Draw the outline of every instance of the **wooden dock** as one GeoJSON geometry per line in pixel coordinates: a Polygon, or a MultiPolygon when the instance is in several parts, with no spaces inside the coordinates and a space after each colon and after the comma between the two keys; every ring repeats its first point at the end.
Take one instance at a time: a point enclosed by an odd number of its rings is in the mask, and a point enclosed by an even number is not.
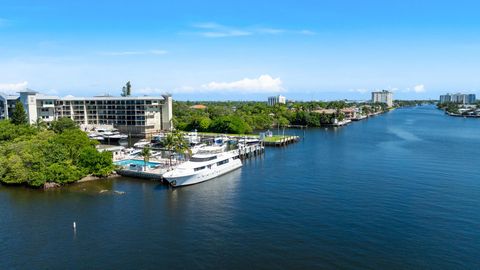
{"type": "Polygon", "coordinates": [[[297,136],[285,136],[285,137],[270,141],[271,140],[265,140],[264,143],[265,146],[271,146],[276,147],[285,146],[299,141],[301,137],[297,136]]]}
{"type": "Polygon", "coordinates": [[[262,144],[255,144],[253,145],[248,145],[244,147],[242,147],[238,149],[240,158],[243,160],[244,159],[255,157],[264,153],[265,149],[264,145],[262,144]]]}

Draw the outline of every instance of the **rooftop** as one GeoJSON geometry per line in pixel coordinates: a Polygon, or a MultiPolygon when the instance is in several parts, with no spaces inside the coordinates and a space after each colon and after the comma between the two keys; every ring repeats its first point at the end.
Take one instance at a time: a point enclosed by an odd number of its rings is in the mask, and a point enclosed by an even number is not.
{"type": "Polygon", "coordinates": [[[105,96],[83,97],[67,96],[63,97],[47,95],[39,93],[33,90],[27,89],[28,90],[17,92],[20,94],[10,94],[0,93],[0,98],[10,100],[15,100],[19,98],[21,94],[34,94],[37,100],[60,100],[73,101],[96,100],[165,100],[166,95],[158,96],[131,96],[127,97],[115,96],[105,96]]]}
{"type": "Polygon", "coordinates": [[[115,96],[101,96],[87,97],[83,97],[65,96],[67,97],[60,98],[58,98],[62,100],[73,101],[96,100],[163,100],[166,98],[163,96],[138,96],[140,97],[132,96],[127,97],[115,96]]]}

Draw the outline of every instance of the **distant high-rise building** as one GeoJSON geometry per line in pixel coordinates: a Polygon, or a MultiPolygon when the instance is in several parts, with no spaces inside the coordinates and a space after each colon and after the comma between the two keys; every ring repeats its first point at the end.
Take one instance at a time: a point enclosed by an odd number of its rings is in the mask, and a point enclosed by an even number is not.
{"type": "Polygon", "coordinates": [[[272,96],[268,98],[268,105],[270,106],[274,106],[276,104],[286,104],[286,97],[279,95],[277,96],[272,96]]]}
{"type": "Polygon", "coordinates": [[[467,104],[472,104],[476,102],[476,95],[474,94],[467,94],[466,101],[467,104]]]}
{"type": "Polygon", "coordinates": [[[372,92],[372,102],[375,103],[383,103],[387,104],[388,107],[392,107],[393,105],[393,93],[389,91],[385,90],[377,92],[372,92]]]}
{"type": "Polygon", "coordinates": [[[476,99],[476,95],[474,94],[464,94],[460,93],[452,94],[446,93],[448,94],[442,95],[440,97],[440,103],[446,103],[451,102],[459,104],[471,104],[475,103],[476,99]]]}

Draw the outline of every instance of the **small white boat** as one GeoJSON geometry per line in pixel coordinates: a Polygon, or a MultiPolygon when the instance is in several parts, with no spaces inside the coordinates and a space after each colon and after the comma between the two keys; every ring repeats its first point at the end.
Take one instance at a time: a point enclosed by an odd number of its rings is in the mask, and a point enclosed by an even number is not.
{"type": "Polygon", "coordinates": [[[214,138],[214,144],[217,145],[221,145],[225,144],[231,140],[230,138],[225,135],[217,137],[214,138]]]}
{"type": "Polygon", "coordinates": [[[198,135],[197,131],[196,130],[194,131],[189,133],[184,136],[184,137],[188,142],[188,143],[192,145],[197,144],[199,144],[201,142],[201,138],[198,135]]]}
{"type": "Polygon", "coordinates": [[[193,155],[197,154],[199,150],[200,150],[206,146],[206,144],[198,144],[196,145],[195,145],[190,148],[191,152],[192,156],[193,155]]]}
{"type": "Polygon", "coordinates": [[[138,157],[138,155],[141,151],[142,150],[131,148],[126,148],[128,149],[124,149],[123,152],[125,156],[124,160],[125,159],[134,159],[134,158],[138,157]]]}
{"type": "Polygon", "coordinates": [[[117,134],[105,135],[104,133],[103,137],[107,139],[127,139],[128,137],[128,135],[122,134],[117,134]]]}
{"type": "Polygon", "coordinates": [[[133,145],[134,147],[139,148],[144,148],[146,146],[150,145],[150,141],[148,141],[144,139],[143,139],[139,141],[133,145]]]}

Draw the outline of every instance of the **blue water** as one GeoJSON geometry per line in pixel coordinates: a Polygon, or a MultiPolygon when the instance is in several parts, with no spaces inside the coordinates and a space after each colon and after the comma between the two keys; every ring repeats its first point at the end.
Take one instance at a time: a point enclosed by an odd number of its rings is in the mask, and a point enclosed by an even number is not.
{"type": "MultiPolygon", "coordinates": [[[[154,182],[126,179],[84,183],[53,191],[46,192],[16,188],[0,188],[0,269],[9,269],[284,269],[479,269],[480,258],[480,120],[447,117],[432,107],[425,106],[398,110],[338,129],[308,129],[304,140],[284,148],[269,148],[263,157],[247,161],[242,169],[202,184],[173,190],[154,182]],[[76,232],[71,228],[74,220],[77,224],[76,232]],[[123,196],[114,191],[126,191],[123,196]]],[[[288,131],[300,135],[302,131],[288,131]]]]}
{"type": "MultiPolygon", "coordinates": [[[[145,162],[142,160],[138,160],[130,159],[128,160],[123,160],[115,162],[116,166],[117,165],[123,166],[133,164],[140,166],[144,166],[145,164],[145,162]]],[[[158,166],[161,163],[150,162],[146,162],[147,167],[148,166],[153,168],[154,167],[158,166]]]]}

